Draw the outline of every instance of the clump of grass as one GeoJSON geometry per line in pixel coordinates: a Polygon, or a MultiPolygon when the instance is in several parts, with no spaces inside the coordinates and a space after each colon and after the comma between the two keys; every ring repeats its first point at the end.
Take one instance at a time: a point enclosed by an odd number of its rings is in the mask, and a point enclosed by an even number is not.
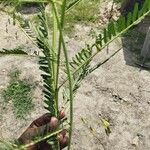
{"type": "Polygon", "coordinates": [[[14,115],[15,113],[16,118],[21,119],[25,119],[26,115],[29,114],[34,107],[34,104],[32,102],[32,97],[31,93],[32,89],[30,84],[23,80],[22,82],[19,78],[19,75],[20,73],[17,69],[10,74],[10,79],[11,77],[10,83],[6,90],[5,89],[3,93],[4,101],[5,103],[9,103],[7,102],[12,101],[13,105],[14,115]]]}
{"type": "Polygon", "coordinates": [[[66,33],[68,33],[72,32],[75,24],[78,23],[83,23],[85,24],[93,22],[93,23],[97,21],[99,19],[99,15],[98,15],[100,11],[99,11],[100,9],[99,8],[101,0],[82,0],[80,3],[69,12],[67,13],[66,18],[66,33]]]}
{"type": "Polygon", "coordinates": [[[99,8],[100,2],[101,0],[84,0],[81,2],[75,7],[70,12],[67,16],[66,18],[70,21],[74,21],[73,20],[76,22],[80,21],[83,22],[92,22],[96,21],[97,18],[98,20],[99,8]]]}

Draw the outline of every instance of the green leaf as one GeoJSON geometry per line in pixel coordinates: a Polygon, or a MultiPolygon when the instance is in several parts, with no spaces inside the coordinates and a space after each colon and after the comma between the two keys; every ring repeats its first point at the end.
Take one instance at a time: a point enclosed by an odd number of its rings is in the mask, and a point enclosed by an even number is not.
{"type": "Polygon", "coordinates": [[[102,48],[102,34],[99,34],[99,35],[96,40],[96,44],[100,45],[102,48]]]}
{"type": "Polygon", "coordinates": [[[48,74],[50,74],[49,68],[46,66],[41,66],[38,68],[48,74]]]}
{"type": "Polygon", "coordinates": [[[112,22],[108,24],[108,36],[110,40],[114,34],[115,36],[114,24],[112,22]]]}
{"type": "Polygon", "coordinates": [[[137,3],[136,2],[134,9],[132,19],[133,22],[137,19],[138,15],[138,8],[139,4],[137,3]]]}
{"type": "Polygon", "coordinates": [[[104,38],[104,42],[107,43],[107,39],[108,35],[107,34],[107,30],[105,28],[103,32],[104,38]]]}
{"type": "Polygon", "coordinates": [[[127,26],[129,26],[132,22],[132,13],[130,11],[127,16],[127,20],[126,18],[127,22],[127,26]]]}
{"type": "Polygon", "coordinates": [[[23,48],[19,47],[18,48],[12,49],[2,49],[2,51],[0,51],[0,54],[4,55],[8,55],[12,54],[15,55],[28,55],[27,52],[23,51],[23,48]]]}

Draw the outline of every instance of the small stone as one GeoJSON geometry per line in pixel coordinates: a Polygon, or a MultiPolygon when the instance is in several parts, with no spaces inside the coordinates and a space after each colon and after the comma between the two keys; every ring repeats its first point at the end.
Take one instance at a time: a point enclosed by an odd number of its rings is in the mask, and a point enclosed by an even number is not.
{"type": "Polygon", "coordinates": [[[139,141],[139,137],[137,135],[132,141],[132,143],[130,143],[134,146],[138,146],[139,141]]]}
{"type": "Polygon", "coordinates": [[[0,88],[0,89],[4,89],[5,87],[1,85],[0,88]]]}

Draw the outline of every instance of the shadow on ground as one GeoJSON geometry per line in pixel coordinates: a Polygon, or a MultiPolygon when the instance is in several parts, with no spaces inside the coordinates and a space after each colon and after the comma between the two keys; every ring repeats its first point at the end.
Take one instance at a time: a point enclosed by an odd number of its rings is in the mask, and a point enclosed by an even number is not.
{"type": "MultiPolygon", "coordinates": [[[[141,55],[141,53],[146,36],[146,32],[147,33],[150,26],[150,15],[149,15],[139,24],[133,28],[128,31],[124,36],[122,39],[123,48],[124,58],[126,62],[126,64],[130,66],[137,67],[142,70],[150,70],[150,59],[148,58],[147,57],[144,62],[144,58],[141,55]]],[[[122,6],[122,15],[126,15],[127,13],[132,11],[133,9],[134,3],[137,2],[140,4],[142,4],[143,0],[133,0],[135,1],[130,2],[124,6],[122,6]]]]}

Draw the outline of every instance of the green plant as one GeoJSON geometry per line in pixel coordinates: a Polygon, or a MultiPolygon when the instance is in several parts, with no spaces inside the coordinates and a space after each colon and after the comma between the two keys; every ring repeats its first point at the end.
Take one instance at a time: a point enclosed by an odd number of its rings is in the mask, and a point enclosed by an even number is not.
{"type": "Polygon", "coordinates": [[[26,115],[34,108],[34,104],[32,103],[31,92],[31,85],[29,84],[25,81],[21,81],[19,78],[19,74],[20,74],[18,70],[14,70],[16,71],[11,72],[10,77],[11,78],[10,83],[6,90],[5,89],[3,93],[4,101],[6,104],[10,101],[12,101],[13,105],[14,113],[16,117],[17,118],[21,119],[25,119],[26,115]]]}
{"type": "MultiPolygon", "coordinates": [[[[122,16],[115,22],[110,22],[106,28],[95,38],[95,42],[93,44],[89,44],[73,57],[71,61],[69,61],[68,56],[68,51],[64,39],[64,31],[65,19],[66,13],[79,3],[82,0],[62,0],[64,1],[56,0],[1,0],[1,11],[5,12],[14,18],[14,20],[18,22],[21,28],[24,32],[33,42],[36,45],[42,50],[43,54],[42,56],[39,56],[40,69],[44,71],[42,75],[44,83],[43,87],[46,89],[42,91],[45,95],[45,102],[47,106],[45,108],[54,116],[59,118],[59,94],[63,94],[63,97],[67,104],[69,103],[70,109],[69,118],[68,122],[59,122],[59,126],[55,132],[39,138],[34,142],[30,143],[33,144],[39,142],[46,139],[55,149],[59,149],[59,144],[57,138],[57,134],[62,131],[62,128],[68,127],[69,133],[69,142],[68,149],[70,149],[71,145],[72,130],[73,122],[73,102],[74,96],[78,89],[82,80],[90,73],[99,67],[108,60],[108,59],[95,65],[96,66],[91,66],[91,63],[95,56],[103,50],[107,45],[120,36],[128,31],[132,27],[140,22],[144,17],[150,13],[150,1],[146,0],[141,10],[136,3],[132,14],[131,11],[126,17],[122,16]],[[17,6],[23,2],[36,2],[41,4],[40,11],[38,15],[38,24],[36,27],[29,22],[25,20],[15,11],[17,6]],[[66,73],[67,79],[61,84],[59,84],[59,81],[61,65],[65,67],[64,75],[66,73]],[[52,25],[53,27],[52,31],[52,35],[50,29],[51,13],[53,18],[52,25]],[[61,92],[60,88],[64,89],[62,93],[61,92]],[[65,61],[61,61],[63,56],[65,61]]],[[[114,56],[119,50],[117,50],[110,58],[114,56]]],[[[26,148],[29,146],[27,145],[20,148],[26,148]]],[[[17,148],[16,144],[15,146],[16,150],[17,148]]]]}

